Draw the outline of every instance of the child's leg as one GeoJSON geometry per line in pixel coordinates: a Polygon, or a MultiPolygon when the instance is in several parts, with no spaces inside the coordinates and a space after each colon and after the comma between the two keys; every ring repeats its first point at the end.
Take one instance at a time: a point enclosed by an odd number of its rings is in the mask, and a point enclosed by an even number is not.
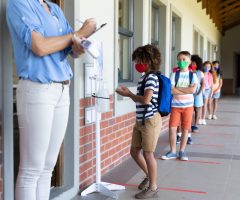
{"type": "Polygon", "coordinates": [[[148,176],[148,172],[146,163],[144,158],[141,152],[142,147],[142,143],[141,130],[142,124],[138,122],[137,122],[134,127],[133,130],[131,145],[130,154],[131,156],[137,164],[144,172],[146,175],[147,176],[148,176]]]}
{"type": "Polygon", "coordinates": [[[196,117],[196,126],[198,124],[200,119],[201,119],[202,107],[203,106],[197,108],[196,117]]]}
{"type": "Polygon", "coordinates": [[[202,111],[202,119],[205,120],[206,116],[207,107],[208,103],[208,98],[205,98],[204,101],[204,105],[202,111]]]}
{"type": "Polygon", "coordinates": [[[171,152],[176,153],[176,135],[177,127],[169,127],[169,138],[170,148],[171,152]]]}
{"type": "Polygon", "coordinates": [[[148,175],[148,168],[145,160],[141,152],[141,148],[139,148],[131,147],[131,148],[130,152],[131,156],[137,164],[144,172],[146,175],[147,177],[148,175]]]}
{"type": "Polygon", "coordinates": [[[218,107],[218,99],[216,98],[214,99],[213,100],[213,115],[215,115],[218,107]]]}
{"type": "Polygon", "coordinates": [[[182,116],[181,117],[182,133],[182,137],[180,145],[180,151],[184,151],[186,147],[188,136],[188,131],[191,127],[192,120],[193,108],[194,107],[190,107],[186,108],[183,108],[182,116]]]}
{"type": "Polygon", "coordinates": [[[208,107],[209,119],[211,119],[212,113],[212,98],[211,95],[208,99],[208,107]]]}
{"type": "Polygon", "coordinates": [[[144,151],[143,154],[147,165],[149,178],[149,186],[151,190],[156,190],[157,188],[157,163],[155,158],[153,152],[148,152],[144,151]]]}
{"type": "Polygon", "coordinates": [[[159,113],[156,113],[152,118],[145,120],[145,124],[143,128],[142,129],[142,144],[143,154],[147,168],[147,170],[149,178],[149,185],[150,189],[155,190],[157,189],[157,165],[153,152],[155,151],[161,128],[162,124],[162,122],[161,117],[159,113]]]}
{"type": "Polygon", "coordinates": [[[184,151],[186,147],[188,138],[188,134],[189,130],[187,129],[182,129],[182,135],[180,144],[180,148],[179,151],[184,151]]]}

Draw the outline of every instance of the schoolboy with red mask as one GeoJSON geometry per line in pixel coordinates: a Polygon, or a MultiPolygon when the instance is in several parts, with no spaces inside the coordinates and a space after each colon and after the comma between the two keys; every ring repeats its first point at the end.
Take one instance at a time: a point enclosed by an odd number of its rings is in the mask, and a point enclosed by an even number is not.
{"type": "Polygon", "coordinates": [[[143,199],[152,198],[156,197],[158,192],[157,181],[157,163],[154,154],[161,129],[162,124],[162,120],[160,115],[157,109],[153,104],[157,104],[158,97],[159,83],[158,78],[156,74],[149,72],[155,72],[159,71],[161,62],[161,55],[159,51],[155,46],[151,45],[147,45],[136,48],[132,55],[132,59],[135,63],[135,69],[140,73],[145,73],[139,80],[137,87],[137,94],[133,94],[126,86],[121,86],[116,89],[117,93],[123,96],[130,97],[136,104],[136,123],[133,129],[131,148],[130,152],[132,157],[141,169],[142,169],[146,176],[143,181],[139,184],[138,189],[142,190],[141,192],[136,194],[135,198],[139,199],[143,199]],[[141,94],[141,88],[144,79],[145,81],[144,94],[141,94]],[[144,150],[142,155],[141,150],[144,150]],[[153,103],[152,105],[151,100],[153,103]]]}

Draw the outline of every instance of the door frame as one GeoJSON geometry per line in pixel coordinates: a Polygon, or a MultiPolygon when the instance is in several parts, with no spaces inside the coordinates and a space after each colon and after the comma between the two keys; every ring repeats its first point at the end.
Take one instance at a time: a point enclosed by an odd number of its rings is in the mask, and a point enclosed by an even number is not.
{"type": "MultiPolygon", "coordinates": [[[[1,137],[2,135],[2,153],[3,157],[2,161],[3,165],[3,172],[2,176],[3,182],[3,199],[12,200],[14,199],[14,157],[13,148],[14,150],[13,141],[13,106],[12,75],[12,45],[5,18],[6,12],[6,5],[8,0],[0,0],[0,46],[5,47],[4,51],[0,51],[0,121],[2,128],[1,137]]],[[[70,95],[71,99],[69,120],[66,135],[64,141],[64,175],[63,173],[64,181],[64,187],[58,188],[58,187],[51,190],[51,200],[61,200],[70,199],[78,193],[79,189],[79,111],[79,76],[77,75],[71,80],[70,91],[70,95]]],[[[75,12],[71,12],[74,10],[75,0],[65,5],[66,15],[71,24],[74,24],[74,18],[75,12]]],[[[74,67],[74,61],[70,57],[69,62],[75,74],[79,74],[78,67],[74,67]]]]}
{"type": "Polygon", "coordinates": [[[7,0],[1,0],[1,14],[0,19],[1,23],[0,40],[0,47],[5,47],[3,52],[1,50],[0,60],[1,64],[0,71],[0,79],[1,77],[0,85],[2,90],[1,94],[1,105],[0,110],[1,108],[2,130],[3,164],[3,172],[2,176],[3,180],[3,199],[7,199],[12,200],[14,199],[14,174],[13,165],[14,167],[13,158],[13,100],[12,95],[13,97],[12,86],[12,67],[7,67],[12,65],[12,49],[11,42],[5,18],[7,0]]]}

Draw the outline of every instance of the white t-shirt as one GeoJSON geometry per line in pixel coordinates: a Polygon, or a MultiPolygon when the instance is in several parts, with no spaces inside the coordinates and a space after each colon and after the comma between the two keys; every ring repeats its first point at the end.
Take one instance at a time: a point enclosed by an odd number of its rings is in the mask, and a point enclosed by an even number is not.
{"type": "MultiPolygon", "coordinates": [[[[181,108],[188,107],[192,107],[194,102],[194,98],[193,94],[186,94],[182,95],[178,94],[179,95],[173,95],[172,103],[172,107],[177,107],[181,108]]],[[[180,72],[179,77],[176,87],[181,87],[186,88],[190,86],[189,75],[189,71],[180,72]]],[[[198,84],[198,79],[196,74],[194,73],[193,72],[193,76],[192,80],[191,85],[196,84],[198,84]]],[[[175,74],[177,73],[173,73],[171,76],[171,81],[172,87],[175,87],[175,74]]]]}

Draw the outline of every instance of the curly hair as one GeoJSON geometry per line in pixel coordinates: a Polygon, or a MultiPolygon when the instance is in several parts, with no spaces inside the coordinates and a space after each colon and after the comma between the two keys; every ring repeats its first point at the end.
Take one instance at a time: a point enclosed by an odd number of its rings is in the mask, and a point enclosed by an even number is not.
{"type": "Polygon", "coordinates": [[[195,62],[197,67],[197,70],[201,70],[202,71],[203,62],[201,57],[198,55],[192,55],[191,57],[191,61],[195,62]]]}
{"type": "Polygon", "coordinates": [[[148,44],[149,45],[141,46],[136,49],[135,50],[132,55],[132,60],[138,62],[140,62],[148,64],[150,69],[154,71],[158,71],[160,70],[161,58],[161,54],[158,48],[152,45],[148,44]]]}

